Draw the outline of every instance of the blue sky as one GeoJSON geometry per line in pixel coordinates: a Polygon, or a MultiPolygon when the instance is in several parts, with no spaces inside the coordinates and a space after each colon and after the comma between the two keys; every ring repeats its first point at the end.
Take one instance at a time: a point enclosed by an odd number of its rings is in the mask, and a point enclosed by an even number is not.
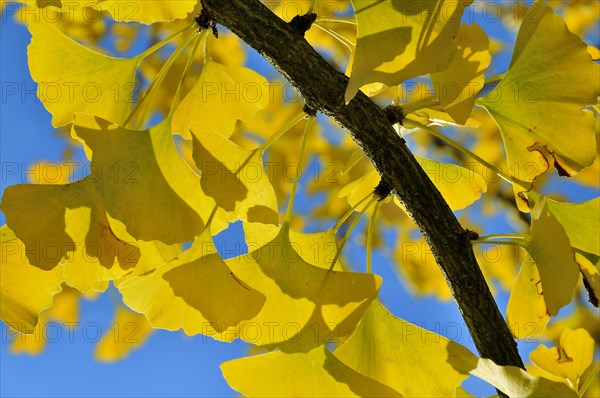
{"type": "MultiPolygon", "coordinates": [[[[101,364],[93,359],[94,346],[79,328],[71,339],[66,330],[39,356],[13,355],[9,352],[10,330],[1,322],[0,363],[0,397],[79,397],[90,396],[101,397],[124,396],[156,397],[237,396],[236,392],[230,389],[222,377],[219,368],[221,362],[246,355],[248,346],[238,342],[230,344],[220,343],[202,336],[191,338],[178,333],[158,331],[152,335],[144,347],[135,351],[126,359],[115,364],[101,364]]],[[[61,161],[66,142],[56,138],[50,123],[50,116],[35,96],[35,85],[28,73],[26,50],[30,37],[24,26],[14,23],[10,17],[3,15],[0,38],[0,79],[2,86],[0,117],[0,138],[1,190],[10,185],[26,182],[24,171],[29,164],[40,161],[61,161]]],[[[398,279],[388,259],[376,253],[374,261],[374,272],[382,275],[385,281],[380,294],[382,300],[394,314],[418,325],[455,339],[473,350],[473,345],[454,302],[442,303],[432,298],[414,299],[398,279]]],[[[108,293],[93,301],[81,301],[80,324],[95,323],[103,330],[108,330],[112,321],[114,305],[108,293]]],[[[265,61],[254,52],[250,52],[248,65],[272,78],[276,76],[265,61]]],[[[583,189],[574,184],[569,184],[567,191],[572,198],[588,199],[597,195],[596,191],[583,189]]],[[[510,49],[496,59],[491,74],[504,73],[510,59],[510,49]]],[[[495,390],[476,381],[470,381],[466,384],[477,394],[492,394],[495,390]]],[[[512,34],[499,23],[483,24],[485,29],[507,37],[512,34]]],[[[364,251],[355,244],[348,247],[350,257],[364,264],[364,251]]],[[[508,225],[500,214],[486,228],[500,231],[508,225]]],[[[505,309],[508,297],[503,293],[497,298],[500,309],[505,309]]],[[[521,344],[520,348],[526,359],[534,344],[521,344]]],[[[230,235],[221,235],[216,239],[225,242],[237,236],[234,230],[230,235]]],[[[311,199],[305,198],[297,205],[308,206],[311,199]]],[[[394,236],[386,233],[386,239],[393,245],[394,236]]],[[[85,161],[82,154],[78,153],[75,160],[85,161]]],[[[0,223],[5,224],[4,216],[0,214],[0,223]]],[[[119,294],[111,288],[113,296],[119,294]]],[[[473,22],[481,19],[478,15],[473,22]]]]}

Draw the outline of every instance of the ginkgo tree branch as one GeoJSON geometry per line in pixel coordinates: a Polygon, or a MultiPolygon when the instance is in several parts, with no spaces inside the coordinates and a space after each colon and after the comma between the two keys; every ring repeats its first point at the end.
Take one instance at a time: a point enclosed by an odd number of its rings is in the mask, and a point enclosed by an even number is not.
{"type": "Polygon", "coordinates": [[[344,95],[348,81],[346,76],[333,68],[326,60],[319,55],[297,30],[274,14],[258,0],[201,0],[204,13],[208,14],[212,20],[225,26],[264,56],[270,62],[295,86],[309,106],[329,116],[350,132],[355,141],[359,144],[378,170],[384,182],[393,190],[420,228],[445,276],[449,286],[481,356],[491,359],[499,365],[524,366],[511,333],[497,306],[474,256],[471,243],[472,233],[463,229],[444,199],[415,159],[403,140],[394,130],[385,113],[364,94],[360,93],[348,104],[344,104],[344,95]]]}

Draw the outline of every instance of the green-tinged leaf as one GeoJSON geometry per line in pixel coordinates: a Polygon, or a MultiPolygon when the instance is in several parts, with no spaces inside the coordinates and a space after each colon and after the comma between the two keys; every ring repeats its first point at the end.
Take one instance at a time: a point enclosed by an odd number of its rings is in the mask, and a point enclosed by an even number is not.
{"type": "Polygon", "coordinates": [[[511,291],[506,311],[507,317],[507,322],[512,333],[516,338],[523,339],[529,338],[543,333],[550,319],[550,315],[543,294],[541,281],[538,268],[529,255],[523,262],[515,283],[511,291]]]}
{"type": "Polygon", "coordinates": [[[326,346],[319,346],[306,353],[291,353],[275,352],[228,361],[221,365],[223,375],[231,387],[246,396],[255,397],[281,397],[286,396],[309,397],[400,397],[401,395],[392,389],[353,370],[341,362],[327,350],[326,346]]]}
{"type": "Polygon", "coordinates": [[[245,331],[239,327],[242,321],[251,319],[256,316],[263,306],[265,299],[263,295],[240,281],[221,259],[212,241],[209,229],[206,229],[190,248],[171,261],[148,273],[129,279],[118,285],[124,301],[131,309],[146,315],[154,327],[170,330],[182,329],[187,335],[205,334],[219,340],[230,341],[245,331]]]}
{"type": "Polygon", "coordinates": [[[544,199],[537,201],[532,211],[532,220],[531,229],[526,240],[526,250],[537,266],[540,275],[542,292],[549,314],[553,316],[557,315],[560,308],[570,303],[573,294],[573,290],[579,278],[579,268],[572,255],[568,237],[563,227],[550,211],[549,207],[544,199]]]}
{"type": "Polygon", "coordinates": [[[120,123],[124,122],[131,110],[132,97],[135,87],[135,73],[139,58],[124,59],[111,57],[98,53],[83,46],[65,35],[49,22],[33,22],[28,26],[33,38],[28,48],[28,62],[32,78],[38,83],[38,96],[46,108],[53,115],[52,122],[53,126],[58,127],[72,122],[76,112],[90,113],[120,123]]]}
{"type": "MultiPolygon", "coordinates": [[[[77,113],[73,130],[84,142],[96,167],[96,173],[91,177],[107,212],[111,217],[123,223],[129,234],[138,240],[149,241],[156,240],[169,244],[181,243],[192,240],[200,234],[215,205],[214,201],[203,193],[200,184],[200,178],[183,160],[178,153],[172,139],[169,119],[147,130],[141,131],[129,130],[118,125],[94,116],[77,113]]],[[[217,212],[212,223],[214,234],[226,228],[227,223],[222,212],[217,212]]]]}
{"type": "Polygon", "coordinates": [[[374,301],[364,314],[356,330],[334,353],[340,361],[359,373],[374,379],[406,396],[453,396],[462,381],[468,377],[467,373],[456,370],[448,361],[449,346],[455,346],[454,350],[466,350],[465,348],[439,335],[393,316],[378,301],[374,301]]]}
{"type": "MultiPolygon", "coordinates": [[[[560,202],[545,198],[545,201],[549,210],[563,227],[569,239],[571,247],[586,258],[597,267],[600,267],[600,233],[600,198],[580,203],[568,203],[560,202]]],[[[540,201],[540,196],[533,191],[529,193],[536,201],[540,201]]]]}
{"type": "Polygon", "coordinates": [[[2,234],[0,255],[2,259],[0,267],[0,317],[10,328],[22,333],[33,333],[38,321],[39,312],[51,306],[54,295],[61,291],[61,284],[63,280],[63,271],[61,266],[48,271],[40,269],[30,264],[27,259],[25,246],[10,230],[7,226],[3,226],[0,230],[2,234]]]}
{"type": "MultiPolygon", "coordinates": [[[[521,182],[515,186],[515,193],[530,190],[534,179],[548,169],[548,163],[542,151],[549,152],[560,175],[572,176],[593,163],[597,155],[594,118],[592,113],[581,109],[596,103],[600,90],[598,83],[600,66],[592,61],[586,46],[579,37],[568,30],[562,18],[552,12],[551,8],[539,0],[529,8],[521,26],[508,72],[492,92],[476,102],[487,109],[500,127],[507,154],[511,175],[521,182]]],[[[520,210],[528,211],[527,203],[518,199],[520,210]]]]}
{"type": "Polygon", "coordinates": [[[449,114],[456,123],[466,124],[472,111],[477,95],[484,85],[485,79],[484,74],[491,62],[491,55],[489,49],[489,40],[484,30],[476,24],[470,25],[462,24],[454,41],[458,47],[458,51],[454,56],[450,65],[445,71],[431,74],[431,79],[443,109],[449,114]]]}
{"type": "MultiPolygon", "coordinates": [[[[265,78],[252,70],[244,67],[223,65],[207,58],[199,79],[175,111],[172,122],[173,132],[189,138],[189,126],[211,129],[227,137],[231,136],[238,120],[248,121],[260,110],[266,107],[269,103],[269,83],[265,78]]],[[[197,139],[203,139],[198,131],[197,139]]]]}
{"type": "Polygon", "coordinates": [[[353,57],[349,83],[345,96],[346,103],[352,99],[363,85],[377,82],[392,86],[397,85],[408,79],[434,72],[440,72],[448,68],[457,49],[453,40],[459,29],[461,16],[465,8],[472,3],[472,0],[427,0],[418,2],[387,0],[374,1],[370,0],[352,0],[357,22],[357,42],[353,57]]]}
{"type": "Polygon", "coordinates": [[[259,345],[267,345],[271,348],[281,347],[286,352],[306,351],[325,342],[346,337],[353,331],[364,311],[376,296],[382,279],[375,275],[327,270],[307,263],[297,252],[289,237],[289,224],[284,224],[273,239],[261,247],[245,255],[227,260],[227,264],[240,281],[266,296],[266,302],[256,317],[249,321],[241,323],[241,338],[251,343],[259,345]],[[256,332],[250,333],[255,328],[256,332]]]}
{"type": "Polygon", "coordinates": [[[238,219],[245,221],[278,224],[279,220],[277,200],[273,187],[263,165],[263,152],[261,148],[251,150],[242,148],[212,129],[198,128],[192,128],[194,145],[193,156],[194,161],[202,175],[202,189],[206,194],[214,199],[219,206],[233,216],[233,221],[238,219]]]}

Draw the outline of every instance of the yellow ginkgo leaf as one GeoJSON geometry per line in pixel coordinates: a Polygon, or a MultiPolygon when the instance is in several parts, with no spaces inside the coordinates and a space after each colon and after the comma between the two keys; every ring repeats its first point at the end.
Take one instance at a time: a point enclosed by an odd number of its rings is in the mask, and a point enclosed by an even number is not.
{"type": "Polygon", "coordinates": [[[455,369],[448,361],[449,346],[454,346],[455,350],[467,349],[441,336],[395,317],[378,301],[374,301],[364,314],[356,330],[334,353],[340,361],[359,373],[374,379],[402,394],[404,396],[453,396],[457,387],[468,377],[467,373],[455,369]],[[431,374],[436,374],[436,378],[431,378],[431,374]]]}
{"type": "Polygon", "coordinates": [[[87,179],[75,183],[64,185],[17,185],[9,187],[5,190],[2,200],[2,209],[7,218],[7,223],[24,243],[27,248],[27,258],[32,265],[47,270],[55,268],[59,264],[63,264],[65,269],[65,279],[69,285],[83,291],[96,290],[103,291],[107,285],[106,281],[123,275],[138,263],[140,256],[139,247],[121,240],[112,233],[104,210],[94,189],[94,184],[87,179]],[[29,227],[36,224],[36,228],[29,227]]]}
{"type": "Polygon", "coordinates": [[[570,302],[573,295],[573,290],[579,278],[579,269],[572,255],[568,237],[564,229],[550,211],[545,199],[543,198],[537,202],[532,210],[532,226],[526,240],[526,249],[538,268],[542,286],[544,299],[550,315],[554,316],[558,314],[559,310],[570,302]]]}
{"type": "Polygon", "coordinates": [[[576,329],[578,330],[565,329],[560,338],[560,347],[555,347],[549,348],[542,345],[538,346],[530,355],[531,361],[538,367],[551,375],[557,376],[566,379],[570,387],[575,391],[579,391],[579,382],[586,369],[592,364],[594,353],[594,340],[585,329],[576,329]]]}
{"type": "Polygon", "coordinates": [[[187,335],[205,334],[222,341],[231,341],[240,334],[240,322],[251,319],[258,314],[265,300],[264,296],[241,281],[237,277],[221,259],[212,241],[209,229],[206,229],[190,248],[171,261],[152,271],[127,280],[117,286],[125,304],[132,309],[146,315],[154,327],[170,330],[177,330],[182,328],[187,335]]]}
{"type": "Polygon", "coordinates": [[[63,280],[63,271],[60,266],[48,271],[40,269],[30,264],[27,259],[25,246],[6,225],[0,229],[2,233],[0,253],[2,257],[0,268],[0,318],[5,322],[7,326],[21,333],[32,333],[38,322],[38,314],[52,304],[53,296],[61,290],[61,284],[63,280]]]}
{"type": "Polygon", "coordinates": [[[276,236],[263,246],[245,255],[225,261],[239,280],[266,296],[266,301],[260,312],[253,319],[241,323],[241,339],[259,345],[267,345],[271,348],[279,347],[288,352],[304,351],[328,341],[346,337],[352,332],[364,311],[377,294],[381,283],[381,278],[375,275],[329,270],[309,264],[296,252],[296,247],[290,239],[289,224],[285,223],[279,230],[276,236]]]}
{"type": "Polygon", "coordinates": [[[88,49],[65,35],[49,22],[33,22],[28,26],[33,38],[28,48],[28,61],[32,78],[38,83],[38,96],[46,108],[53,115],[52,122],[53,126],[58,127],[71,123],[76,112],[90,113],[118,123],[123,123],[131,110],[132,97],[135,87],[135,74],[137,65],[140,59],[136,57],[129,59],[110,57],[88,49]]]}
{"type": "Polygon", "coordinates": [[[452,294],[445,278],[436,262],[434,255],[425,239],[412,240],[407,238],[398,243],[394,254],[396,266],[413,292],[418,295],[435,295],[439,300],[446,301],[452,299],[452,294]]]}
{"type": "MultiPolygon", "coordinates": [[[[289,234],[289,239],[292,246],[296,252],[306,263],[325,269],[330,269],[333,261],[338,251],[335,235],[335,231],[331,229],[322,232],[312,233],[303,233],[290,229],[289,234]]],[[[256,223],[244,223],[243,225],[245,236],[245,240],[250,252],[258,249],[274,239],[280,231],[279,226],[256,223]]],[[[338,271],[344,270],[338,258],[338,260],[332,269],[338,271]]]]}
{"type": "Polygon", "coordinates": [[[109,11],[114,20],[122,22],[129,22],[133,21],[145,24],[151,24],[156,22],[169,21],[186,18],[188,14],[194,11],[199,2],[195,0],[134,0],[96,0],[95,7],[99,7],[99,9],[109,11]]]}
{"type": "Polygon", "coordinates": [[[172,122],[173,132],[189,138],[189,126],[198,126],[214,130],[226,137],[230,137],[234,131],[238,120],[248,121],[260,110],[266,107],[269,103],[269,83],[265,78],[252,70],[244,67],[222,65],[210,59],[206,59],[200,78],[175,111],[172,122]]]}
{"type": "Polygon", "coordinates": [[[260,147],[252,150],[246,149],[239,146],[212,129],[197,127],[193,127],[193,159],[201,173],[202,190],[215,200],[218,205],[237,219],[250,222],[278,224],[279,219],[277,199],[273,188],[263,165],[263,151],[260,147]]]}
{"type": "MultiPolygon", "coordinates": [[[[595,122],[592,113],[581,109],[596,103],[600,90],[597,84],[600,66],[592,61],[585,45],[579,37],[569,31],[561,17],[553,13],[551,8],[538,0],[529,10],[521,26],[508,72],[492,92],[478,100],[477,104],[485,107],[500,127],[507,154],[511,175],[521,182],[515,186],[515,193],[530,190],[532,181],[547,170],[549,164],[542,152],[549,152],[560,175],[571,176],[593,163],[597,155],[596,149],[595,122]]],[[[518,199],[519,209],[529,211],[526,203],[518,199]]]]}
{"type": "Polygon", "coordinates": [[[541,377],[533,376],[522,369],[514,366],[499,366],[489,359],[479,358],[463,347],[458,345],[449,346],[448,357],[448,361],[456,370],[470,373],[476,377],[487,382],[501,391],[510,397],[535,397],[539,398],[554,397],[576,398],[577,394],[564,383],[554,381],[541,377]]]}
{"type": "Polygon", "coordinates": [[[137,314],[119,306],[116,309],[116,314],[111,327],[102,337],[100,341],[96,344],[94,355],[97,360],[104,362],[114,362],[125,358],[133,349],[141,347],[152,333],[152,327],[144,315],[137,314]]]}
{"type": "Polygon", "coordinates": [[[399,393],[388,387],[370,378],[355,371],[341,362],[323,346],[319,346],[308,352],[292,353],[275,352],[238,359],[226,362],[221,365],[223,375],[232,388],[246,396],[257,397],[281,397],[286,396],[309,397],[401,397],[399,393]]]}
{"type": "Polygon", "coordinates": [[[523,339],[538,335],[544,332],[549,321],[550,317],[543,293],[543,287],[540,278],[538,268],[532,258],[527,256],[521,266],[516,282],[511,291],[506,311],[507,317],[507,322],[512,333],[517,338],[523,339]]]}
{"type": "Polygon", "coordinates": [[[468,120],[474,105],[478,92],[483,88],[485,80],[484,74],[491,61],[491,55],[489,49],[489,41],[485,31],[476,24],[470,25],[462,24],[454,41],[459,48],[449,67],[444,71],[431,74],[431,79],[440,102],[446,112],[459,124],[465,124],[468,120]]]}
{"type": "MultiPolygon", "coordinates": [[[[108,214],[113,218],[123,223],[128,233],[137,240],[150,241],[157,240],[170,245],[190,241],[200,234],[215,205],[214,201],[203,193],[200,184],[200,178],[184,161],[178,153],[172,138],[169,119],[147,130],[141,131],[130,130],[97,117],[85,114],[76,114],[73,130],[84,142],[92,154],[91,158],[96,168],[92,177],[96,189],[108,214]]],[[[222,212],[217,212],[213,220],[213,232],[217,233],[226,227],[227,223],[222,212]]]]}
{"type": "MultiPolygon", "coordinates": [[[[588,259],[592,264],[598,268],[600,267],[600,239],[590,239],[590,237],[596,237],[600,236],[600,198],[580,203],[568,203],[560,202],[545,198],[548,209],[563,227],[569,239],[570,244],[573,249],[588,259]]],[[[528,194],[537,201],[540,201],[540,196],[533,191],[528,194]]]]}
{"type": "Polygon", "coordinates": [[[344,99],[349,102],[363,85],[377,82],[392,86],[397,85],[408,79],[429,73],[442,71],[448,68],[457,49],[453,39],[458,32],[461,16],[465,8],[471,4],[472,0],[429,0],[417,2],[409,2],[389,0],[374,1],[370,0],[352,0],[356,16],[357,26],[357,44],[353,55],[352,72],[344,99]]]}

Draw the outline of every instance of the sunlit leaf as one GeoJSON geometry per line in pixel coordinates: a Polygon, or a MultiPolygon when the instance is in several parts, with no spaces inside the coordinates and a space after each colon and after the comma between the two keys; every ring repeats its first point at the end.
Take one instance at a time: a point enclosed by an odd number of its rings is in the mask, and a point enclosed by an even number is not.
{"type": "Polygon", "coordinates": [[[215,248],[210,235],[210,231],[206,229],[190,248],[171,261],[150,272],[128,280],[117,286],[123,297],[123,301],[132,309],[146,315],[154,327],[170,330],[183,329],[186,334],[193,335],[202,333],[223,341],[231,341],[241,333],[239,328],[242,321],[252,319],[261,309],[265,300],[263,295],[241,281],[221,259],[215,248]]]}
{"type": "Polygon", "coordinates": [[[190,126],[198,126],[214,130],[227,137],[231,136],[238,120],[247,121],[253,117],[258,111],[266,107],[269,102],[269,83],[265,78],[250,69],[238,66],[228,66],[222,65],[210,59],[206,59],[200,78],[178,107],[174,114],[172,124],[173,132],[178,133],[186,137],[190,136],[188,131],[190,126]]]}
{"type": "Polygon", "coordinates": [[[258,315],[251,320],[241,323],[242,339],[257,345],[268,345],[273,348],[278,347],[290,352],[304,351],[328,341],[345,337],[351,333],[363,312],[377,294],[382,279],[375,275],[327,270],[307,263],[297,252],[289,237],[289,224],[284,224],[274,238],[263,246],[245,255],[225,261],[239,280],[266,296],[266,301],[258,315]]]}
{"type": "Polygon", "coordinates": [[[511,291],[506,311],[507,317],[507,322],[514,336],[521,339],[528,338],[543,333],[550,319],[550,315],[543,294],[543,289],[537,265],[528,255],[521,266],[516,282],[511,291]]]}
{"type": "Polygon", "coordinates": [[[531,230],[527,238],[526,250],[537,266],[541,281],[542,292],[549,314],[553,316],[557,315],[559,310],[570,302],[573,295],[573,290],[579,278],[579,268],[572,257],[568,236],[558,220],[554,217],[544,199],[537,201],[532,211],[532,221],[531,230]]]}
{"type": "MultiPolygon", "coordinates": [[[[531,181],[547,170],[548,164],[542,151],[549,152],[560,175],[571,176],[593,163],[597,155],[594,118],[592,113],[581,109],[596,103],[600,90],[597,84],[600,66],[592,61],[585,45],[580,38],[568,31],[564,21],[542,2],[538,1],[529,9],[520,29],[509,70],[493,91],[476,102],[485,107],[500,126],[507,154],[509,164],[515,165],[509,172],[522,183],[515,185],[515,193],[531,190],[531,181]]],[[[527,211],[527,204],[518,199],[520,209],[527,211]]]]}
{"type": "Polygon", "coordinates": [[[173,20],[186,18],[189,13],[193,11],[198,3],[198,0],[179,0],[175,1],[155,0],[97,0],[96,7],[109,12],[116,21],[123,21],[127,22],[134,21],[146,24],[151,24],[156,22],[173,20]]]}
{"type": "Polygon", "coordinates": [[[594,340],[585,329],[581,329],[573,330],[569,329],[565,329],[560,338],[560,347],[555,347],[549,348],[543,345],[538,346],[530,355],[531,360],[535,365],[551,375],[557,376],[566,379],[568,383],[575,391],[579,391],[579,380],[587,368],[591,365],[594,354],[594,340]]]}
{"type": "Polygon", "coordinates": [[[461,350],[457,350],[455,345],[450,347],[448,358],[449,363],[457,370],[470,373],[476,377],[487,382],[511,397],[537,397],[541,398],[550,397],[578,397],[575,392],[563,383],[553,381],[540,377],[536,377],[529,374],[524,370],[513,366],[499,366],[489,359],[478,358],[467,350],[460,346],[461,350]]]}
{"type": "Polygon", "coordinates": [[[204,192],[215,200],[218,205],[237,219],[245,221],[278,224],[279,220],[277,200],[275,193],[263,165],[263,151],[260,147],[252,150],[242,148],[218,133],[209,128],[192,127],[194,147],[193,152],[193,158],[202,176],[202,188],[204,192]]]}
{"type": "Polygon", "coordinates": [[[2,235],[1,240],[1,252],[2,262],[0,268],[0,318],[5,322],[7,326],[22,333],[32,333],[38,322],[38,314],[52,304],[53,296],[60,291],[63,278],[62,268],[58,267],[49,271],[39,269],[28,262],[25,252],[25,246],[6,225],[0,229],[2,235]]]}
{"type": "Polygon", "coordinates": [[[316,397],[401,397],[396,391],[378,382],[355,371],[341,362],[323,346],[319,346],[306,353],[291,353],[275,352],[228,361],[221,365],[223,375],[231,387],[246,396],[261,397],[281,397],[285,396],[316,397]]]}
{"type": "MultiPolygon", "coordinates": [[[[83,114],[76,114],[74,130],[93,154],[91,158],[96,166],[96,174],[92,177],[97,191],[108,214],[125,225],[127,232],[136,239],[147,241],[156,240],[169,244],[180,243],[192,240],[200,234],[215,205],[214,201],[203,193],[200,184],[200,178],[180,157],[173,142],[168,119],[147,130],[141,131],[130,130],[97,117],[83,114]]],[[[214,233],[221,231],[227,224],[221,213],[217,213],[212,224],[214,233]]]]}
{"type": "Polygon", "coordinates": [[[456,370],[448,361],[449,346],[454,345],[457,351],[464,348],[446,338],[395,317],[378,301],[374,301],[364,314],[356,330],[334,353],[337,358],[354,370],[393,388],[404,396],[453,396],[457,387],[468,377],[467,373],[456,370]],[[433,379],[432,374],[436,375],[433,379]]]}
{"type": "Polygon", "coordinates": [[[140,58],[114,58],[98,53],[83,46],[65,35],[50,22],[33,22],[28,26],[33,38],[28,48],[28,61],[32,78],[38,83],[38,96],[44,105],[53,116],[52,121],[53,126],[58,127],[71,123],[76,112],[90,113],[122,124],[131,110],[132,97],[135,87],[135,70],[140,58]]]}
{"type": "Polygon", "coordinates": [[[353,0],[358,32],[356,49],[353,55],[353,65],[349,84],[346,91],[345,99],[348,103],[363,85],[376,82],[383,83],[389,86],[395,86],[408,79],[429,73],[442,71],[448,68],[457,49],[453,39],[458,32],[462,12],[473,0],[429,0],[418,2],[407,2],[388,0],[375,1],[367,0],[353,0]]]}
{"type": "Polygon", "coordinates": [[[489,41],[485,32],[476,24],[470,25],[462,24],[454,40],[458,49],[449,67],[444,71],[431,74],[431,79],[441,104],[446,112],[451,115],[455,122],[461,124],[467,123],[475,102],[478,92],[483,88],[485,79],[484,74],[491,61],[491,55],[489,49],[489,41]]]}
{"type": "MultiPolygon", "coordinates": [[[[298,255],[308,264],[321,268],[329,270],[335,257],[338,252],[335,235],[335,231],[331,229],[322,232],[310,233],[304,233],[289,229],[289,236],[290,243],[298,255]]],[[[267,244],[275,238],[281,230],[278,226],[258,223],[243,223],[246,243],[250,252],[267,244]]],[[[338,271],[343,270],[340,260],[338,259],[332,269],[338,271]]]]}

